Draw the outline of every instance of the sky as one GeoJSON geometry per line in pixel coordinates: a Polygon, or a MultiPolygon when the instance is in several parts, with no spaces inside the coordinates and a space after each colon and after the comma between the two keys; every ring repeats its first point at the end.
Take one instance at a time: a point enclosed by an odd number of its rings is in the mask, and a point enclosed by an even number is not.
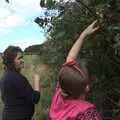
{"type": "Polygon", "coordinates": [[[34,21],[35,18],[41,16],[43,13],[43,9],[41,9],[39,4],[40,0],[9,0],[10,2],[9,4],[4,1],[6,0],[0,0],[0,52],[3,52],[9,45],[13,45],[21,47],[23,51],[26,47],[27,47],[31,45],[39,44],[43,43],[46,39],[44,35],[44,30],[37,25],[34,21]]]}

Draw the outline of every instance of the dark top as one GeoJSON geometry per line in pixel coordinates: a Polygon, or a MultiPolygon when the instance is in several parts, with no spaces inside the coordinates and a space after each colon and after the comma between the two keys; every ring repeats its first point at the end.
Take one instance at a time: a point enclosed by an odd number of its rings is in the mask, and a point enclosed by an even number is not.
{"type": "Polygon", "coordinates": [[[4,104],[3,115],[3,120],[19,120],[17,119],[25,120],[29,119],[33,116],[34,112],[34,106],[37,102],[38,103],[40,96],[40,92],[35,91],[29,83],[27,79],[19,73],[14,71],[7,71],[3,77],[2,78],[0,83],[1,93],[2,100],[4,104]]]}

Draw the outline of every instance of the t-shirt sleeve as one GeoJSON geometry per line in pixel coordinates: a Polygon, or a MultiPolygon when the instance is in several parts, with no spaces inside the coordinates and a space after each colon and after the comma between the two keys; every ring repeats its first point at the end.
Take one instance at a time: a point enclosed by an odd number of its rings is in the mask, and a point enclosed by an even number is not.
{"type": "Polygon", "coordinates": [[[17,74],[15,74],[12,80],[12,84],[16,89],[17,90],[19,91],[19,95],[20,94],[29,102],[35,104],[33,103],[37,104],[39,102],[40,96],[40,92],[34,90],[28,81],[24,76],[17,74]]]}
{"type": "Polygon", "coordinates": [[[89,109],[82,113],[78,114],[78,115],[75,120],[102,120],[101,116],[100,115],[95,108],[89,108],[89,109]]]}
{"type": "Polygon", "coordinates": [[[79,67],[80,67],[80,61],[76,60],[72,60],[74,61],[68,61],[61,65],[64,66],[70,66],[75,65],[79,67]]]}

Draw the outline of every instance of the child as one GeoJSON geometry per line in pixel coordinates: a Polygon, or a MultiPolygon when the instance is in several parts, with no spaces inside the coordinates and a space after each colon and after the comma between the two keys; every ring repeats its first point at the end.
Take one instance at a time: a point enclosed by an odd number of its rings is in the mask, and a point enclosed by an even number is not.
{"type": "Polygon", "coordinates": [[[63,65],[58,75],[59,84],[58,85],[56,89],[56,92],[53,98],[50,110],[50,116],[52,120],[101,120],[101,118],[99,114],[96,109],[95,105],[92,104],[84,100],[87,93],[90,91],[91,82],[89,78],[87,68],[81,68],[79,64],[76,60],[78,54],[80,50],[84,40],[88,35],[94,33],[97,29],[98,31],[99,27],[97,24],[98,21],[96,20],[83,31],[80,36],[74,44],[71,49],[67,57],[66,61],[63,65]]]}

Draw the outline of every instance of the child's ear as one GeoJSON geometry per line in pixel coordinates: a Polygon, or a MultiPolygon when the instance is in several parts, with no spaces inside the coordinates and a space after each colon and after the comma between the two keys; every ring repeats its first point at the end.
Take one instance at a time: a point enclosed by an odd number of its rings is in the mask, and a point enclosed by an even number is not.
{"type": "Polygon", "coordinates": [[[89,93],[90,91],[90,85],[87,85],[85,89],[85,93],[89,93]]]}
{"type": "Polygon", "coordinates": [[[92,86],[89,84],[88,84],[85,89],[86,96],[87,95],[91,95],[92,93],[92,86]]]}

